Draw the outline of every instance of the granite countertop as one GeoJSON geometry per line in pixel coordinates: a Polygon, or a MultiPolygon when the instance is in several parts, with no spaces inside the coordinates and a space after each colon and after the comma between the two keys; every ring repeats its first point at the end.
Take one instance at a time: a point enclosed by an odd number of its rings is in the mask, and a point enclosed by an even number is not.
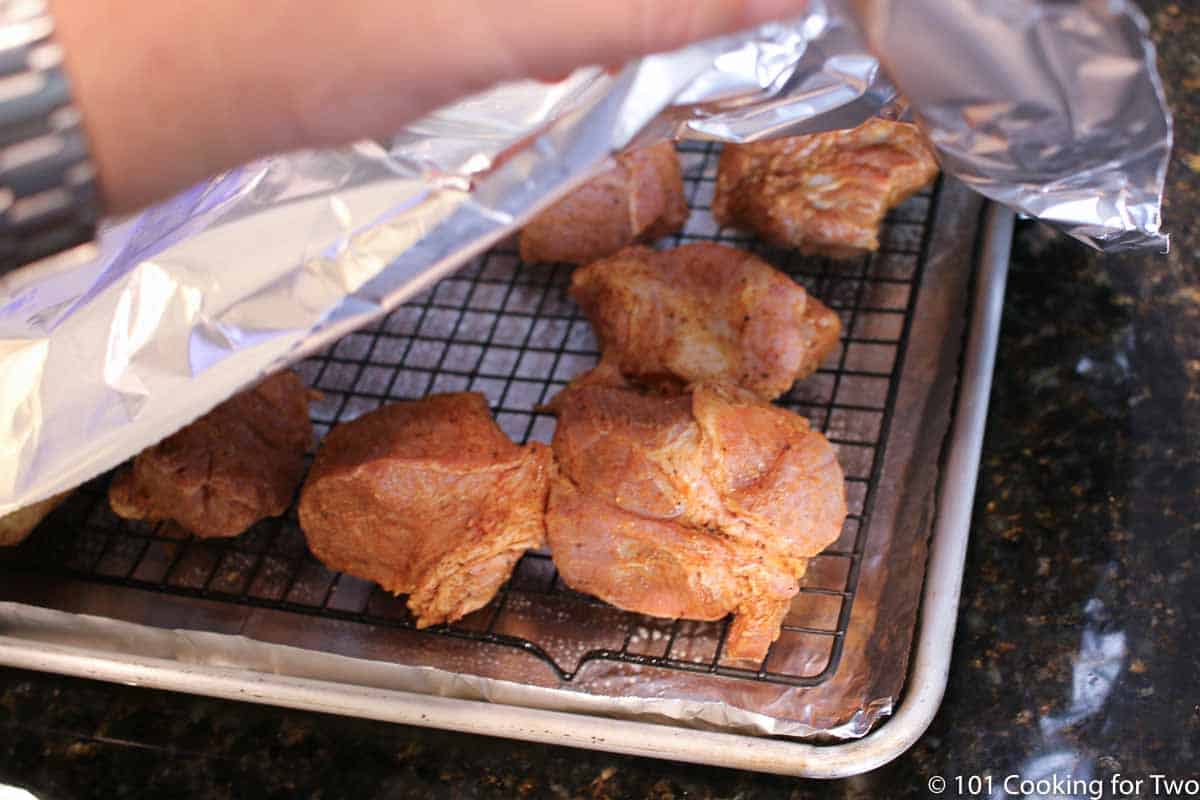
{"type": "Polygon", "coordinates": [[[624,798],[925,798],[932,775],[952,780],[945,797],[956,797],[954,776],[993,776],[997,792],[1005,775],[1143,778],[1142,792],[1120,795],[1106,782],[1104,797],[1154,797],[1150,774],[1200,778],[1200,314],[1200,5],[1144,0],[1160,50],[1160,67],[1174,108],[1176,137],[1165,215],[1174,242],[1170,255],[1102,257],[1031,224],[1020,228],[1016,239],[948,692],[932,728],[904,757],[874,773],[846,781],[823,783],[435,731],[0,669],[0,782],[24,786],[41,798],[105,797],[624,798]]]}

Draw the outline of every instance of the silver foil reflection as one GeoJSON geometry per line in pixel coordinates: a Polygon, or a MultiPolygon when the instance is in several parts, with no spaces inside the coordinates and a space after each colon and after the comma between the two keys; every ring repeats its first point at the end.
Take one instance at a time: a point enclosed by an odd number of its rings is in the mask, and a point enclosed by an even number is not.
{"type": "Polygon", "coordinates": [[[959,0],[935,2],[904,0],[856,0],[855,5],[870,45],[911,102],[918,121],[936,146],[943,167],[983,194],[1028,215],[1053,224],[1080,241],[1108,252],[1155,245],[1165,251],[1168,239],[1159,232],[1161,199],[1172,140],[1171,124],[1144,16],[1128,0],[1079,0],[1075,2],[1043,2],[1039,0],[959,0]]]}

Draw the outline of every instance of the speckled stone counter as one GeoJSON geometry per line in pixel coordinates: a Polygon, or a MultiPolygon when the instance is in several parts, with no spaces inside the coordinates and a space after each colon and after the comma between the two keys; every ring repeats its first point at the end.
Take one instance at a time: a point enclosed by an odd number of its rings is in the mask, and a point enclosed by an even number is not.
{"type": "Polygon", "coordinates": [[[1031,780],[1055,774],[1106,780],[1104,797],[1154,797],[1150,774],[1200,778],[1200,225],[1200,3],[1147,2],[1177,123],[1165,219],[1174,239],[1171,254],[1102,258],[1033,225],[1020,228],[1015,246],[948,694],[937,719],[920,742],[898,761],[872,774],[842,782],[820,783],[432,731],[0,669],[0,782],[23,786],[42,798],[126,797],[583,798],[926,798],[934,775],[950,781],[943,797],[972,796],[956,790],[955,776],[992,776],[995,798],[1008,774],[1031,780]],[[1115,794],[1112,774],[1145,779],[1141,793],[1115,794]]]}

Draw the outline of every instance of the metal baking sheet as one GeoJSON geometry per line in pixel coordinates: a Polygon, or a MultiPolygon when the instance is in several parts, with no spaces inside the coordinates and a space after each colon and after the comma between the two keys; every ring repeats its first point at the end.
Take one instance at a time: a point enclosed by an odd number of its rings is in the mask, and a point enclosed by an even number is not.
{"type": "MultiPolygon", "coordinates": [[[[134,653],[325,680],[330,676],[304,660],[316,651],[371,663],[371,668],[335,670],[361,684],[538,707],[663,720],[725,730],[832,738],[860,737],[891,710],[901,690],[922,582],[937,470],[959,363],[967,288],[982,203],[953,180],[911,200],[888,217],[880,253],[851,262],[831,262],[764,248],[736,232],[717,229],[707,213],[718,148],[710,143],[682,146],[692,217],[678,242],[714,239],[757,249],[841,313],[846,335],[831,364],[781,401],[807,416],[835,442],[848,477],[851,516],[841,539],[813,563],[781,639],[757,670],[725,661],[720,653],[725,623],[661,621],[621,612],[565,589],[544,552],[527,555],[496,602],[453,627],[417,632],[400,601],[357,579],[331,574],[309,556],[293,517],[268,521],[235,540],[200,543],[171,525],[150,526],[116,520],[103,501],[105,478],[82,489],[24,545],[0,559],[1,599],[181,632],[166,640],[129,627],[104,633],[100,621],[77,625],[80,637],[116,636],[134,653]],[[265,643],[290,646],[287,659],[265,643]]],[[[554,421],[533,410],[596,358],[590,330],[566,295],[567,267],[520,265],[509,245],[499,247],[369,329],[352,334],[299,369],[326,398],[313,409],[320,430],[387,401],[464,388],[486,393],[503,428],[516,439],[549,439],[554,421]]],[[[28,612],[7,626],[30,630],[28,612]]]]}

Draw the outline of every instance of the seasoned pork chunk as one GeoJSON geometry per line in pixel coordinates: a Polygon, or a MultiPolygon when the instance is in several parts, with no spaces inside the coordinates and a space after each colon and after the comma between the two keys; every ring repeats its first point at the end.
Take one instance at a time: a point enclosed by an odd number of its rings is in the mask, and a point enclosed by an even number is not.
{"type": "Polygon", "coordinates": [[[687,219],[688,207],[684,197],[680,166],[676,151],[669,141],[648,147],[627,151],[617,156],[615,165],[591,180],[543,212],[524,227],[519,236],[520,257],[527,262],[562,262],[582,264],[607,256],[634,242],[648,242],[679,230],[687,219]]]}
{"type": "Polygon", "coordinates": [[[517,560],[527,549],[542,546],[550,451],[541,443],[518,447],[495,425],[483,396],[476,393],[432,395],[422,400],[390,404],[333,429],[322,444],[301,494],[299,518],[312,553],[332,569],[374,581],[392,593],[409,595],[407,602],[420,627],[456,620],[486,604],[509,576],[517,560]]]}
{"type": "Polygon", "coordinates": [[[0,517],[0,547],[17,545],[27,537],[41,522],[48,515],[71,493],[65,492],[26,506],[0,517]]]}
{"type": "Polygon", "coordinates": [[[838,538],[846,512],[843,476],[830,444],[800,416],[764,402],[748,392],[720,383],[700,383],[687,394],[663,396],[643,393],[611,381],[599,370],[566,388],[551,404],[559,420],[553,443],[558,469],[551,486],[547,517],[548,540],[556,566],[566,584],[625,609],[654,616],[712,620],[734,614],[724,653],[730,658],[760,661],[776,638],[809,559],[838,538]]]}
{"type": "Polygon", "coordinates": [[[749,228],[773,243],[816,254],[844,258],[879,249],[878,230],[886,212],[931,182],[939,171],[932,150],[914,125],[874,118],[851,130],[837,131],[724,147],[720,160],[712,212],[720,224],[749,228]]]}
{"type": "Polygon", "coordinates": [[[235,537],[260,519],[282,514],[290,503],[304,473],[304,456],[312,440],[313,431],[308,408],[310,393],[294,372],[284,371],[266,378],[257,385],[229,399],[199,419],[140,454],[114,478],[109,490],[110,505],[117,515],[132,519],[157,520],[172,519],[199,537],[235,537]]]}
{"type": "Polygon", "coordinates": [[[570,292],[588,316],[600,340],[604,361],[632,380],[659,388],[678,387],[701,380],[717,380],[738,385],[769,401],[786,392],[795,380],[810,375],[837,343],[841,328],[838,316],[810,295],[795,281],[751,253],[715,243],[696,243],[661,252],[636,246],[575,271],[570,292]]]}

